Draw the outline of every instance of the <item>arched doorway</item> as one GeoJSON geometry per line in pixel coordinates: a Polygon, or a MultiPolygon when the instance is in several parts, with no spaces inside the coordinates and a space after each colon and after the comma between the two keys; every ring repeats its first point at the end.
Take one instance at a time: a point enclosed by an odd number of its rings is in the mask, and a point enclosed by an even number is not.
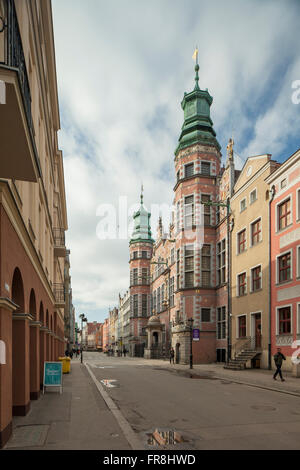
{"type": "Polygon", "coordinates": [[[24,288],[22,276],[19,268],[15,268],[13,275],[11,287],[12,296],[12,300],[17,306],[17,308],[13,315],[12,340],[12,392],[13,414],[22,416],[26,415],[30,407],[30,342],[29,317],[25,312],[24,288]]]}
{"type": "Polygon", "coordinates": [[[40,352],[39,339],[39,323],[35,320],[37,320],[36,309],[36,299],[34,289],[31,289],[30,295],[29,306],[29,312],[32,318],[30,322],[30,399],[33,400],[38,399],[39,395],[40,385],[40,363],[39,356],[40,352]]]}

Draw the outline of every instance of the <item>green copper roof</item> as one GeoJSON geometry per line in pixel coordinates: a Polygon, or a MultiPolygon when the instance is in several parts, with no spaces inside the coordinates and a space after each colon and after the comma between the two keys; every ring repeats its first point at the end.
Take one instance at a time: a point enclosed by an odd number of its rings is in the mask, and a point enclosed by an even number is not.
{"type": "Polygon", "coordinates": [[[146,211],[143,205],[143,194],[141,194],[141,202],[140,209],[133,215],[134,223],[134,228],[130,242],[130,244],[137,242],[147,242],[154,243],[154,240],[152,238],[150,223],[151,214],[146,211]]]}
{"type": "Polygon", "coordinates": [[[181,105],[184,112],[184,122],[179,139],[179,144],[175,152],[175,155],[182,149],[191,145],[198,143],[214,145],[220,150],[220,146],[216,138],[216,134],[213,128],[213,123],[210,117],[210,109],[213,99],[207,89],[204,91],[200,89],[198,84],[199,78],[198,73],[200,65],[196,64],[195,69],[196,74],[195,79],[195,86],[193,91],[189,93],[185,93],[181,105]]]}

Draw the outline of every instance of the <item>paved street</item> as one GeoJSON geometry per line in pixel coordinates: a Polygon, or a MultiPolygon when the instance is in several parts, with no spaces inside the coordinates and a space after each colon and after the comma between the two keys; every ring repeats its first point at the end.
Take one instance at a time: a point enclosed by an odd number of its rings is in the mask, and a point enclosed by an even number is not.
{"type": "Polygon", "coordinates": [[[72,358],[71,373],[63,376],[63,394],[48,392],[37,401],[31,402],[31,409],[26,417],[15,417],[13,421],[13,435],[5,449],[79,449],[111,450],[166,449],[189,449],[300,449],[300,380],[286,375],[286,382],[273,382],[271,372],[261,370],[227,371],[217,364],[195,366],[191,372],[189,367],[180,365],[170,366],[168,361],[118,357],[108,357],[102,353],[90,353],[84,352],[84,364],[80,364],[80,359],[72,358]]]}
{"type": "Polygon", "coordinates": [[[93,353],[85,353],[85,360],[99,383],[103,380],[114,380],[102,385],[147,448],[153,448],[153,441],[147,440],[156,429],[166,431],[170,430],[178,432],[185,441],[168,447],[171,448],[200,449],[300,449],[300,397],[293,396],[240,384],[236,384],[226,379],[216,379],[208,366],[193,369],[193,374],[197,374],[202,378],[190,378],[189,368],[182,367],[177,371],[171,371],[167,360],[164,366],[161,361],[156,366],[155,361],[148,362],[143,359],[107,357],[103,354],[93,353]]]}

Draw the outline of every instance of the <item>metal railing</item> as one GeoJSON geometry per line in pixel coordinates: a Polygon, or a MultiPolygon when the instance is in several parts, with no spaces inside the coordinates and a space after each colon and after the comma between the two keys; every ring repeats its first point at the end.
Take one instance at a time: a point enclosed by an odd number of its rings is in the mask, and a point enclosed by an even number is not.
{"type": "Polygon", "coordinates": [[[61,303],[65,303],[65,292],[64,285],[60,283],[54,283],[53,286],[53,291],[56,303],[61,304],[61,303]]]}
{"type": "Polygon", "coordinates": [[[22,43],[18,22],[15,7],[14,0],[4,0],[6,20],[6,27],[4,30],[6,34],[6,53],[4,65],[17,69],[19,81],[22,93],[25,111],[30,128],[32,128],[31,99],[30,89],[25,60],[22,43]]]}
{"type": "Polygon", "coordinates": [[[54,238],[54,242],[55,246],[60,247],[64,247],[65,245],[65,233],[64,229],[56,228],[54,228],[53,231],[54,238]]]}

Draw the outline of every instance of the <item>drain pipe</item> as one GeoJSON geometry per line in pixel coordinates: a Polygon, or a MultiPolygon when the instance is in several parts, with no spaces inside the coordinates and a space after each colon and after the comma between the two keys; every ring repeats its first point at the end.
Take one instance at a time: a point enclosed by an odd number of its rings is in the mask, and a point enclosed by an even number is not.
{"type": "Polygon", "coordinates": [[[272,369],[271,358],[271,319],[272,315],[271,298],[271,277],[272,273],[271,252],[271,204],[274,198],[275,194],[275,186],[273,185],[269,193],[271,197],[270,196],[269,205],[269,328],[268,349],[268,369],[270,370],[272,369]]]}

